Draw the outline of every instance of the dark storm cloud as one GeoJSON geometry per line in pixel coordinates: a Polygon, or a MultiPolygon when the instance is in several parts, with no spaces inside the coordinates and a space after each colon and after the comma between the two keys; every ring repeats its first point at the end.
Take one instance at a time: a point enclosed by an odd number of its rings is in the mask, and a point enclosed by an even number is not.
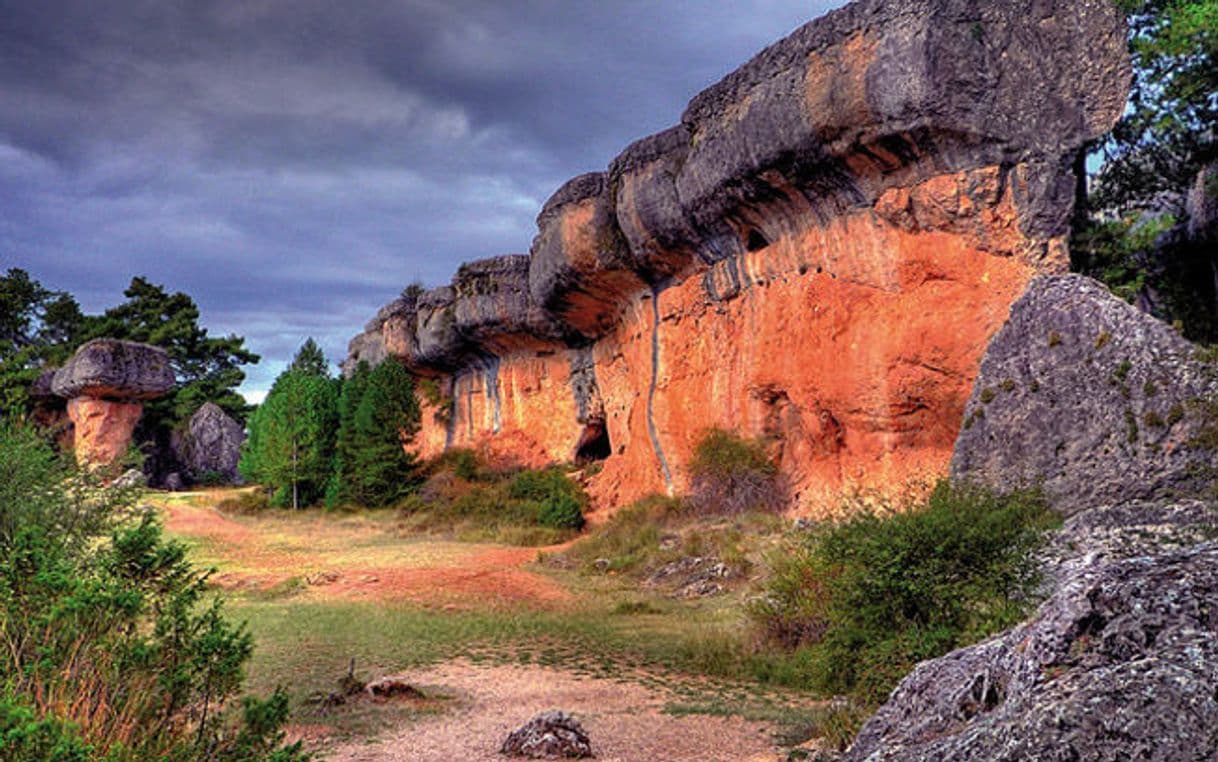
{"type": "Polygon", "coordinates": [[[687,99],[769,43],[840,2],[699,0],[591,2],[584,0],[424,0],[324,2],[317,0],[239,0],[217,3],[160,0],[0,1],[0,267],[23,266],[49,286],[70,290],[94,311],[114,303],[136,273],[195,296],[213,333],[242,333],[266,359],[249,386],[263,389],[303,338],[316,335],[334,360],[372,312],[409,282],[441,283],[465,259],[527,249],[539,205],[565,178],[603,166],[630,141],[676,122],[687,99]]]}

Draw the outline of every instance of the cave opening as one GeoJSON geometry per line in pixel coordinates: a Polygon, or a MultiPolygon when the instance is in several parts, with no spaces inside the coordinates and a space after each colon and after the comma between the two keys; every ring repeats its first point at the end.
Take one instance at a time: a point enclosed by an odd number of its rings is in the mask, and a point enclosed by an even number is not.
{"type": "Polygon", "coordinates": [[[768,247],[770,243],[766,237],[759,230],[751,229],[748,234],[746,240],[746,248],[748,252],[756,252],[768,247]]]}
{"type": "Polygon", "coordinates": [[[606,426],[603,421],[589,421],[585,426],[577,445],[574,459],[577,466],[585,466],[597,461],[605,460],[611,455],[612,449],[606,426]]]}

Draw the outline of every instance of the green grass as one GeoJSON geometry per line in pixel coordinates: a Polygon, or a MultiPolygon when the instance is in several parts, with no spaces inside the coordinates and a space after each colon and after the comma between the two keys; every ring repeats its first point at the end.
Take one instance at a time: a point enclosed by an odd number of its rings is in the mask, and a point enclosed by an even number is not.
{"type": "Polygon", "coordinates": [[[772,546],[785,527],[784,519],[769,513],[750,513],[728,517],[700,517],[687,501],[659,496],[651,496],[617,512],[606,522],[581,539],[552,562],[558,565],[570,565],[586,574],[626,574],[639,577],[677,559],[693,557],[712,557],[720,559],[740,575],[751,571],[764,550],[772,546]]]}
{"type": "MultiPolygon", "coordinates": [[[[604,590],[592,603],[591,590],[585,590],[589,597],[570,610],[550,611],[515,607],[473,611],[438,611],[404,603],[270,600],[261,595],[236,597],[228,603],[232,618],[246,621],[257,642],[249,673],[249,689],[262,692],[283,684],[291,694],[295,722],[329,724],[343,736],[372,736],[378,728],[424,713],[446,710],[443,701],[421,707],[341,707],[322,717],[308,698],[332,691],[354,658],[357,674],[365,678],[404,673],[455,658],[488,664],[525,664],[563,669],[594,678],[634,682],[662,692],[687,713],[731,714],[791,726],[821,700],[805,690],[808,675],[789,653],[752,651],[739,615],[741,599],[691,603],[642,598],[636,591],[604,590]]],[[[430,697],[436,687],[423,686],[430,697]]]]}

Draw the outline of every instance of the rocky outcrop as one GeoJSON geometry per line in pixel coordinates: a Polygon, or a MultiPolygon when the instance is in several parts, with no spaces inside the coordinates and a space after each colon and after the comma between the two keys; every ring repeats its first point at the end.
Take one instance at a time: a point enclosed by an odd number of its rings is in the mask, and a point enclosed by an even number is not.
{"type": "Polygon", "coordinates": [[[891,493],[944,474],[983,350],[1029,282],[1038,273],[1064,271],[1078,150],[1110,127],[1123,110],[1130,77],[1123,18],[1107,0],[975,3],[960,0],[861,0],[799,29],[691,101],[678,126],[630,145],[607,169],[568,181],[543,207],[529,257],[501,257],[465,265],[449,286],[407,295],[384,310],[353,343],[346,367],[392,355],[435,383],[415,446],[424,457],[454,446],[482,447],[527,463],[606,458],[590,489],[605,505],[687,485],[686,464],[703,430],[712,425],[767,439],[806,511],[832,504],[843,489],[870,488],[891,493]]]}
{"type": "Polygon", "coordinates": [[[1112,295],[1103,285],[1080,275],[1038,277],[1012,309],[1010,318],[986,352],[952,461],[952,477],[1004,489],[1016,486],[1040,487],[1062,512],[1069,513],[1122,500],[1197,495],[1212,489],[1215,477],[1213,444],[1203,440],[1218,437],[1218,415],[1205,403],[1218,400],[1218,365],[1200,358],[1196,346],[1183,339],[1172,328],[1112,295]]]}
{"type": "Polygon", "coordinates": [[[941,760],[1158,760],[1174,762],[1218,759],[1218,558],[1218,513],[1210,504],[1183,502],[1166,504],[1130,503],[1093,509],[1070,518],[1047,554],[1050,596],[1030,621],[993,639],[920,664],[862,730],[845,759],[857,762],[941,760]]]}
{"type": "Polygon", "coordinates": [[[145,344],[109,339],[96,339],[81,346],[70,360],[50,378],[50,389],[55,396],[68,399],[67,414],[73,425],[73,444],[78,461],[95,465],[110,464],[126,454],[143,410],[143,401],[163,396],[173,389],[175,379],[165,350],[145,344]]]}
{"type": "Polygon", "coordinates": [[[202,405],[190,419],[182,432],[174,434],[171,448],[174,456],[185,469],[188,477],[195,483],[214,481],[230,484],[241,484],[242,480],[237,468],[245,435],[244,428],[214,403],[209,402],[202,405]]]}
{"type": "Polygon", "coordinates": [[[571,759],[590,758],[594,756],[588,736],[581,725],[573,716],[561,711],[549,711],[538,715],[510,734],[501,746],[500,753],[504,755],[534,759],[571,759]]]}

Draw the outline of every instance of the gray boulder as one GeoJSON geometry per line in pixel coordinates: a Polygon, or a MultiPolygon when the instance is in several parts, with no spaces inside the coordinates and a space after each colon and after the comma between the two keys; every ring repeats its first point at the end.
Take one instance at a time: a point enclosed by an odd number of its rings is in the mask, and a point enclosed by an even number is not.
{"type": "Polygon", "coordinates": [[[1068,515],[1086,508],[1128,500],[1203,494],[1214,482],[1214,452],[1198,444],[1196,438],[1218,422],[1209,420],[1202,401],[1218,396],[1218,370],[1198,357],[1197,348],[1166,325],[1112,295],[1102,284],[1079,275],[1037,277],[1011,311],[1009,321],[993,340],[984,357],[953,456],[951,478],[1002,488],[1041,486],[1058,511],[1068,515]]]}
{"type": "Polygon", "coordinates": [[[172,447],[174,455],[184,467],[189,477],[197,482],[211,475],[217,475],[224,483],[233,484],[242,483],[237,467],[245,434],[243,427],[229,416],[216,404],[209,402],[201,406],[191,418],[182,432],[174,437],[172,447]]]}
{"type": "Polygon", "coordinates": [[[1031,620],[995,638],[919,665],[896,689],[886,704],[866,723],[845,759],[855,762],[938,760],[1016,761],[1021,760],[1156,760],[1178,762],[1218,759],[1218,542],[1218,515],[1212,506],[1197,502],[1135,503],[1093,509],[1069,519],[1046,553],[1046,583],[1051,594],[1031,620]]]}
{"type": "Polygon", "coordinates": [[[572,716],[560,711],[549,711],[538,715],[509,735],[500,749],[500,754],[538,759],[572,759],[593,757],[590,741],[580,723],[572,716]]]}
{"type": "Polygon", "coordinates": [[[89,397],[129,401],[153,399],[166,395],[173,388],[175,379],[168,355],[163,349],[140,343],[110,339],[96,339],[81,346],[70,360],[54,374],[51,385],[53,393],[64,398],[89,397]]]}

